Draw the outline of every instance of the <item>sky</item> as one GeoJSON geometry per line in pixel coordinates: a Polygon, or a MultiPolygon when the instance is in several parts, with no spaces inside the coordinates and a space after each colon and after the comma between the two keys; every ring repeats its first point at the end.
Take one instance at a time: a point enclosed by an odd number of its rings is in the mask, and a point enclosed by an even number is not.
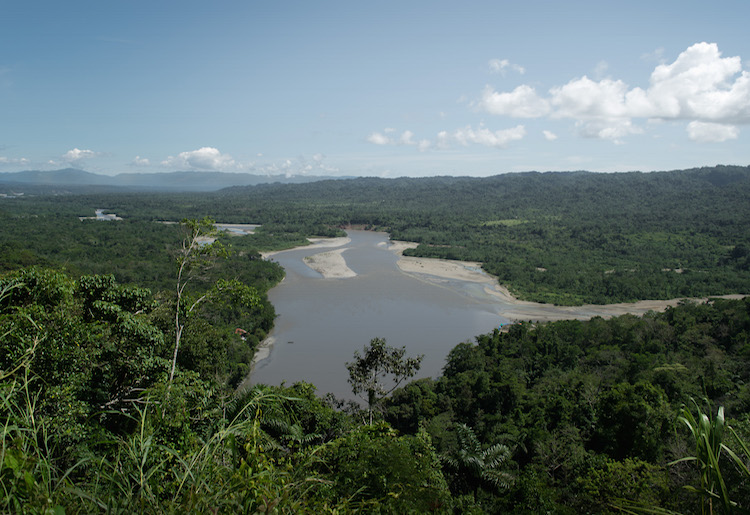
{"type": "Polygon", "coordinates": [[[0,172],[78,168],[102,174],[196,170],[296,175],[411,177],[443,175],[486,176],[509,172],[583,170],[602,172],[669,170],[721,164],[750,165],[750,2],[742,0],[520,1],[287,1],[283,0],[203,1],[116,0],[70,1],[1,0],[0,5],[0,172]]]}

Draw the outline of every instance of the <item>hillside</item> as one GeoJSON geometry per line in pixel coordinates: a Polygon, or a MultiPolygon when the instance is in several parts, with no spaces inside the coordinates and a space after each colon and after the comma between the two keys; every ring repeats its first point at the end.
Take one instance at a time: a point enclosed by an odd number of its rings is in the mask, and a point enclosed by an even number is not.
{"type": "MultiPolygon", "coordinates": [[[[53,251],[34,251],[34,243],[25,241],[28,233],[39,233],[61,221],[40,224],[28,217],[68,211],[71,216],[90,216],[95,208],[106,207],[132,223],[209,216],[221,222],[264,224],[251,239],[254,245],[274,247],[297,244],[310,236],[332,236],[340,227],[359,226],[388,231],[393,239],[419,242],[411,255],[483,262],[485,269],[522,299],[559,304],[606,303],[744,293],[750,292],[750,180],[750,167],[721,166],[668,172],[603,174],[582,172],[505,174],[486,178],[450,177],[385,179],[365,178],[320,181],[306,184],[262,184],[202,194],[98,194],[4,200],[0,206],[14,222],[2,237],[8,243],[13,240],[48,259],[55,259],[53,251]]],[[[85,245],[85,240],[77,238],[75,246],[85,245]]]]}

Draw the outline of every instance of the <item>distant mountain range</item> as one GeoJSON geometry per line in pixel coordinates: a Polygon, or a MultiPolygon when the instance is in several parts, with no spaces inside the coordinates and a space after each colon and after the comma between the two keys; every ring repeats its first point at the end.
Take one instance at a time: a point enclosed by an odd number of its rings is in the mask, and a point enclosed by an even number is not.
{"type": "Polygon", "coordinates": [[[25,171],[0,173],[0,191],[21,190],[27,189],[31,193],[67,193],[117,191],[127,190],[134,191],[179,192],[207,192],[235,186],[248,186],[271,183],[304,183],[330,179],[337,179],[341,177],[266,175],[256,175],[244,173],[204,172],[188,171],[160,173],[123,173],[112,176],[97,174],[73,168],[51,171],[25,171]]]}

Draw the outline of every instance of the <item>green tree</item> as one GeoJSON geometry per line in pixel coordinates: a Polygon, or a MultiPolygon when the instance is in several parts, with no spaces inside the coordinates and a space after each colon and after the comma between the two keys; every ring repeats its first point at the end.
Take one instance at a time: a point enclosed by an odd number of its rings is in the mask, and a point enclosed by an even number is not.
{"type": "Polygon", "coordinates": [[[347,362],[346,366],[349,372],[349,377],[348,381],[352,388],[353,393],[367,402],[368,408],[369,424],[373,423],[373,413],[380,403],[405,380],[415,375],[420,367],[423,356],[405,358],[406,347],[397,348],[386,345],[385,339],[379,338],[373,338],[368,346],[364,346],[364,354],[360,355],[359,351],[354,351],[354,362],[347,362]]]}
{"type": "Polygon", "coordinates": [[[451,452],[443,454],[441,458],[447,469],[452,472],[454,479],[452,483],[454,491],[461,494],[471,493],[476,501],[477,491],[485,485],[497,491],[508,490],[515,480],[513,475],[501,469],[511,459],[511,451],[509,447],[503,444],[496,444],[484,449],[472,428],[465,424],[456,424],[457,447],[451,452]]]}
{"type": "Polygon", "coordinates": [[[201,272],[205,271],[216,257],[227,256],[226,249],[215,239],[218,233],[213,221],[207,217],[201,220],[191,220],[185,219],[181,223],[185,231],[183,242],[177,257],[178,269],[177,274],[175,320],[175,341],[169,383],[173,381],[182,334],[185,326],[186,320],[199,304],[208,299],[209,293],[188,299],[186,289],[189,283],[201,272]]]}

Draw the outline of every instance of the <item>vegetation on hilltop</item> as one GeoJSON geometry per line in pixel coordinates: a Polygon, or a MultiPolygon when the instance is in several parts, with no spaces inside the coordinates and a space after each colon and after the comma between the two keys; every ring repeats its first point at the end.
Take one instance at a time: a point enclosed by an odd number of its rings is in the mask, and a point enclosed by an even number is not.
{"type": "MultiPolygon", "coordinates": [[[[65,196],[4,200],[1,206],[7,224],[19,227],[15,234],[0,235],[0,252],[9,252],[12,262],[57,259],[46,246],[51,238],[40,235],[41,243],[21,241],[23,234],[45,229],[23,230],[20,226],[33,224],[33,216],[89,215],[95,206],[106,206],[132,223],[206,215],[223,222],[264,224],[259,232],[241,243],[259,248],[279,248],[304,242],[306,237],[340,235],[340,228],[354,225],[390,231],[392,238],[419,242],[419,248],[407,251],[408,255],[477,261],[484,263],[484,268],[523,299],[560,304],[604,303],[750,292],[750,201],[750,167],[721,166],[672,172],[601,174],[581,172],[508,174],[485,178],[452,177],[385,179],[366,178],[287,185],[280,184],[230,189],[210,195],[127,195],[65,196]]],[[[88,247],[85,252],[96,252],[83,235],[63,248],[88,247]]],[[[81,233],[68,226],[60,226],[60,234],[81,233]]],[[[39,226],[54,227],[54,218],[39,226]]]]}
{"type": "Polygon", "coordinates": [[[701,305],[686,303],[661,314],[514,326],[457,346],[449,355],[442,377],[415,381],[396,391],[372,424],[358,407],[320,400],[309,383],[282,387],[257,386],[235,395],[215,370],[221,340],[212,340],[212,324],[206,318],[192,326],[193,342],[184,341],[174,379],[170,382],[171,336],[162,321],[166,306],[141,288],[120,285],[108,276],[84,276],[76,280],[51,270],[27,269],[0,277],[0,411],[2,439],[0,504],[3,511],[71,513],[112,512],[168,513],[180,511],[314,513],[540,513],[610,513],[623,509],[662,509],[690,513],[711,504],[715,513],[743,512],[750,497],[747,444],[750,433],[750,300],[717,300],[701,305]],[[711,459],[700,440],[711,436],[711,459]],[[697,415],[691,399],[705,399],[697,415]],[[191,345],[211,352],[187,352],[191,345]]]}
{"type": "Polygon", "coordinates": [[[0,427],[0,510],[11,512],[88,512],[533,513],[694,512],[745,513],[750,499],[750,300],[712,300],[704,304],[685,302],[663,313],[532,325],[524,322],[455,346],[440,377],[416,380],[376,401],[369,412],[354,404],[316,397],[314,385],[256,386],[239,394],[234,391],[260,338],[270,329],[275,314],[264,293],[284,275],[277,265],[259,259],[259,245],[287,246],[312,235],[331,235],[350,224],[389,229],[394,237],[419,241],[418,254],[478,260],[526,295],[561,303],[748,291],[748,168],[718,167],[660,174],[523,174],[488,178],[366,179],[295,186],[267,186],[212,195],[69,196],[3,199],[0,208],[0,427]],[[216,285],[243,284],[252,301],[200,303],[181,331],[174,375],[170,380],[176,339],[176,257],[181,226],[155,222],[199,214],[230,222],[264,223],[255,237],[221,237],[235,251],[193,276],[185,293],[196,300],[216,285]],[[78,221],[103,206],[126,218],[120,222],[78,221]],[[235,328],[248,330],[244,342],[235,328]]]}

